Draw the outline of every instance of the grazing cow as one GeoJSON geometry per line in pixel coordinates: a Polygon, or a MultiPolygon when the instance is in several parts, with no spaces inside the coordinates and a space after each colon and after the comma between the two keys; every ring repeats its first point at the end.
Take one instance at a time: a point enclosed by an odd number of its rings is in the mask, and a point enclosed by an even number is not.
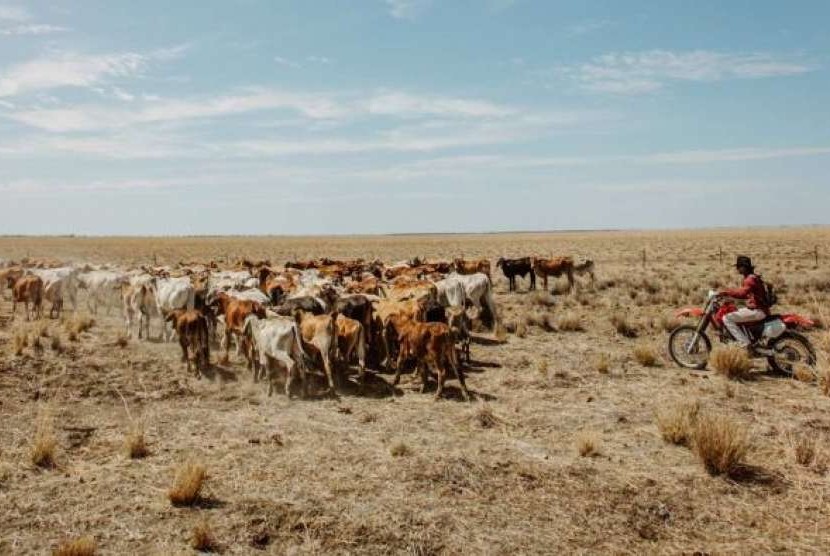
{"type": "Polygon", "coordinates": [[[173,323],[182,351],[182,362],[186,362],[188,374],[190,373],[193,360],[195,360],[195,376],[200,379],[203,370],[208,368],[210,359],[208,324],[208,319],[201,311],[193,309],[174,309],[167,314],[165,321],[173,323]]]}
{"type": "Polygon", "coordinates": [[[447,279],[459,281],[463,285],[465,294],[466,302],[479,310],[485,309],[489,315],[487,319],[492,321],[493,330],[497,329],[499,322],[499,318],[492,292],[492,284],[489,278],[485,275],[481,273],[469,275],[462,275],[455,273],[449,275],[447,279]]]}
{"type": "Polygon", "coordinates": [[[594,261],[590,259],[586,259],[574,265],[574,274],[579,276],[583,276],[586,274],[590,276],[591,283],[594,284],[595,282],[595,276],[594,272],[595,268],[594,261]]]}
{"type": "Polygon", "coordinates": [[[333,362],[336,356],[337,346],[337,339],[336,324],[337,314],[325,315],[316,315],[297,310],[294,314],[295,320],[300,330],[304,348],[311,355],[321,362],[327,378],[330,394],[336,394],[334,379],[333,362]]]}
{"type": "Polygon", "coordinates": [[[207,299],[208,306],[216,309],[218,313],[224,317],[225,330],[222,345],[224,349],[223,363],[227,364],[229,360],[229,349],[231,336],[235,334],[237,341],[237,352],[243,351],[248,363],[248,367],[252,369],[254,364],[253,356],[243,334],[243,327],[248,316],[254,315],[263,320],[266,316],[265,310],[262,305],[254,301],[234,298],[224,292],[217,292],[207,299]]]}
{"type": "Polygon", "coordinates": [[[439,399],[442,395],[448,365],[458,380],[465,400],[469,402],[470,398],[466,385],[463,372],[458,363],[453,340],[449,327],[443,323],[422,323],[413,321],[401,315],[396,315],[391,317],[389,325],[397,335],[400,346],[393,385],[398,385],[400,378],[400,373],[405,360],[415,360],[417,367],[420,371],[422,380],[421,393],[425,391],[428,380],[428,373],[429,367],[435,372],[438,384],[434,399],[439,399]]]}
{"type": "Polygon", "coordinates": [[[392,316],[404,316],[411,320],[421,322],[425,321],[426,313],[429,303],[424,300],[411,299],[399,301],[384,299],[373,300],[373,307],[374,317],[373,328],[376,332],[373,347],[375,353],[383,353],[384,365],[387,371],[391,368],[394,344],[394,337],[389,334],[389,323],[392,316]]]}
{"type": "Polygon", "coordinates": [[[269,385],[268,392],[269,397],[273,394],[276,372],[274,368],[275,364],[282,368],[286,374],[285,387],[286,396],[291,397],[291,386],[296,370],[299,374],[302,385],[302,396],[305,397],[307,392],[306,369],[306,361],[308,357],[303,348],[298,326],[293,319],[282,317],[277,317],[262,319],[252,314],[247,317],[243,325],[243,332],[250,342],[258,357],[254,370],[254,382],[258,381],[260,371],[267,377],[269,385]]]}
{"type": "Polygon", "coordinates": [[[14,315],[16,311],[16,305],[20,302],[24,303],[26,315],[26,321],[30,320],[29,303],[32,303],[36,318],[40,318],[42,313],[42,304],[44,284],[42,279],[38,276],[32,275],[25,275],[18,277],[11,275],[7,277],[7,286],[12,289],[13,299],[13,307],[12,314],[14,315]]]}
{"type": "Polygon", "coordinates": [[[437,290],[437,302],[443,307],[465,307],[466,301],[466,296],[463,284],[460,280],[446,278],[435,283],[437,290]]]}
{"type": "Polygon", "coordinates": [[[245,289],[240,291],[232,290],[227,292],[229,296],[238,299],[253,301],[265,306],[269,306],[271,302],[270,298],[259,289],[252,288],[250,289],[245,289]]]}
{"type": "Polygon", "coordinates": [[[504,274],[509,279],[509,291],[516,291],[516,277],[520,276],[524,279],[529,273],[530,277],[530,290],[535,290],[536,286],[536,277],[531,258],[527,257],[512,259],[506,259],[502,257],[497,260],[496,267],[501,268],[504,274]]]}
{"type": "Polygon", "coordinates": [[[335,323],[336,328],[337,344],[339,360],[346,365],[350,364],[353,355],[357,356],[359,368],[358,380],[362,383],[364,378],[366,367],[366,335],[364,326],[358,321],[338,313],[335,323]]]}
{"type": "Polygon", "coordinates": [[[63,298],[63,289],[66,284],[65,280],[56,280],[58,281],[45,282],[43,289],[43,298],[51,303],[49,318],[60,318],[63,308],[64,299],[63,298]]]}
{"type": "Polygon", "coordinates": [[[374,295],[380,295],[380,280],[373,275],[363,277],[360,281],[354,281],[347,284],[345,288],[347,293],[358,293],[374,295]]]}
{"type": "Polygon", "coordinates": [[[491,267],[489,259],[464,260],[463,258],[456,258],[453,262],[453,267],[456,273],[464,275],[479,273],[485,274],[491,280],[491,267]]]}
{"type": "MultiPolygon", "coordinates": [[[[158,309],[163,319],[171,311],[177,309],[193,309],[195,305],[195,290],[188,276],[178,278],[158,278],[151,284],[150,288],[154,292],[158,309]]],[[[172,328],[168,329],[165,319],[162,324],[162,337],[163,341],[169,341],[172,336],[172,328]]]]}
{"type": "Polygon", "coordinates": [[[87,307],[92,314],[97,314],[99,305],[104,304],[107,308],[108,315],[111,307],[117,299],[122,283],[126,280],[126,276],[117,272],[102,270],[92,270],[78,275],[78,288],[87,290],[87,307]]]}
{"type": "Polygon", "coordinates": [[[445,313],[447,324],[453,337],[454,342],[459,345],[460,350],[465,359],[468,366],[471,361],[470,349],[471,339],[470,333],[472,326],[470,319],[466,311],[463,307],[446,307],[445,313]]]}
{"type": "Polygon", "coordinates": [[[32,269],[32,273],[39,276],[43,280],[44,286],[44,291],[49,288],[51,284],[58,284],[51,288],[53,299],[60,295],[59,305],[62,306],[64,298],[71,302],[73,311],[77,309],[77,299],[78,279],[79,269],[72,267],[59,267],[55,268],[32,269]]]}
{"type": "Polygon", "coordinates": [[[139,283],[134,284],[126,283],[122,284],[121,291],[122,306],[125,319],[125,329],[128,337],[132,337],[132,327],[135,317],[138,316],[138,338],[142,339],[142,332],[145,332],[145,336],[148,340],[150,336],[150,317],[158,314],[158,309],[155,296],[149,282],[145,283],[139,283]]]}
{"type": "Polygon", "coordinates": [[[321,301],[317,298],[310,296],[303,296],[286,299],[279,305],[274,308],[274,311],[281,316],[291,316],[295,311],[299,310],[316,315],[321,315],[325,313],[326,309],[321,301]]]}
{"type": "Polygon", "coordinates": [[[559,257],[551,259],[533,258],[533,269],[536,274],[542,277],[545,290],[548,290],[548,278],[551,276],[555,277],[566,276],[569,284],[569,289],[572,291],[574,287],[574,260],[570,257],[559,257]]]}

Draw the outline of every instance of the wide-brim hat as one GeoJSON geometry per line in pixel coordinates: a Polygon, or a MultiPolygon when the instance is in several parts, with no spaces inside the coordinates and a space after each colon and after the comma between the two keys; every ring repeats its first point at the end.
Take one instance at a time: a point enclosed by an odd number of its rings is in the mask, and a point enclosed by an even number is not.
{"type": "Polygon", "coordinates": [[[735,266],[738,268],[743,267],[752,268],[753,266],[752,262],[750,257],[741,255],[737,257],[735,266]]]}

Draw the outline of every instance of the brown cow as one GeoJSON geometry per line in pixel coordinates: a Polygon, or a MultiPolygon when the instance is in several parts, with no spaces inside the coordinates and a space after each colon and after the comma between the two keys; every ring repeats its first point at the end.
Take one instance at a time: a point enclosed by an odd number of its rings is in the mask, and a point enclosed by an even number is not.
{"type": "Polygon", "coordinates": [[[338,314],[335,322],[336,326],[337,343],[339,360],[346,365],[350,364],[353,354],[357,356],[359,368],[358,380],[362,383],[363,381],[366,367],[366,333],[364,327],[359,321],[349,318],[342,314],[338,314]]]}
{"type": "Polygon", "coordinates": [[[300,334],[303,341],[303,348],[311,355],[321,362],[327,378],[330,394],[336,395],[333,372],[333,362],[336,356],[337,348],[337,337],[336,324],[337,314],[329,315],[316,315],[298,310],[293,315],[300,330],[300,334]]]}
{"type": "Polygon", "coordinates": [[[393,338],[389,333],[388,325],[392,316],[404,316],[410,320],[424,322],[426,314],[426,303],[416,299],[411,299],[400,301],[384,299],[373,301],[373,314],[374,343],[371,347],[374,353],[383,354],[384,365],[387,371],[391,368],[391,362],[393,343],[393,338]]]}
{"type": "Polygon", "coordinates": [[[570,257],[558,257],[553,259],[535,258],[532,259],[533,265],[533,269],[537,276],[541,276],[543,280],[545,290],[548,289],[548,276],[559,277],[565,275],[568,281],[571,292],[574,287],[574,260],[570,257]]]}
{"type": "Polygon", "coordinates": [[[466,260],[462,258],[456,258],[453,262],[454,270],[459,274],[468,275],[478,273],[484,273],[492,282],[491,271],[491,265],[489,260],[484,258],[480,259],[466,260]]]}
{"type": "Polygon", "coordinates": [[[7,278],[7,286],[12,289],[13,299],[13,309],[12,314],[14,315],[16,311],[16,306],[18,302],[23,302],[25,307],[26,315],[26,321],[30,320],[29,302],[32,303],[36,318],[40,318],[42,313],[43,281],[40,277],[32,275],[27,275],[16,277],[10,274],[7,278]]]}
{"type": "Polygon", "coordinates": [[[347,293],[357,293],[373,295],[380,295],[380,282],[374,275],[364,276],[360,281],[354,281],[347,283],[345,289],[347,293]]]}
{"type": "Polygon", "coordinates": [[[449,327],[443,323],[422,323],[413,321],[401,315],[395,315],[390,318],[390,326],[394,328],[400,343],[399,355],[397,360],[395,376],[393,384],[398,385],[403,364],[406,360],[415,359],[417,367],[420,371],[422,380],[421,393],[425,391],[428,380],[428,373],[429,367],[435,372],[438,384],[434,399],[440,399],[446,378],[447,365],[451,368],[460,384],[463,396],[466,401],[470,401],[470,396],[466,386],[463,372],[458,363],[453,340],[449,327]]]}
{"type": "Polygon", "coordinates": [[[229,347],[231,336],[236,335],[238,351],[243,352],[247,360],[248,369],[253,369],[254,355],[243,332],[244,320],[250,315],[255,315],[261,319],[266,318],[265,308],[256,301],[234,298],[223,292],[217,292],[208,301],[208,307],[216,307],[220,315],[224,315],[225,325],[224,337],[222,341],[225,352],[221,362],[226,365],[229,361],[229,347]]]}
{"type": "Polygon", "coordinates": [[[177,333],[182,352],[182,361],[186,363],[188,372],[191,372],[192,361],[195,360],[195,376],[200,379],[203,370],[209,367],[210,355],[208,325],[208,319],[201,310],[174,309],[168,313],[165,320],[172,323],[177,333]]]}

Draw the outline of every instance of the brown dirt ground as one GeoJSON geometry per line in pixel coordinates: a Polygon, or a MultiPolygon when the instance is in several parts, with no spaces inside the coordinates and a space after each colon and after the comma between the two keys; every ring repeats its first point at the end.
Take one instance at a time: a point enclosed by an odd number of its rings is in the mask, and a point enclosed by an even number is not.
{"type": "MultiPolygon", "coordinates": [[[[46,553],[63,540],[93,535],[102,554],[189,554],[192,528],[206,517],[221,551],[227,554],[267,553],[476,554],[579,552],[628,553],[827,552],[830,521],[830,401],[816,384],[775,376],[759,368],[747,382],[733,382],[713,373],[678,370],[665,356],[666,327],[675,307],[700,304],[709,286],[738,282],[729,265],[737,251],[753,255],[764,275],[782,289],[782,305],[818,317],[830,312],[830,262],[824,258],[817,267],[808,253],[818,246],[826,255],[830,230],[819,229],[330,238],[0,238],[0,258],[39,257],[128,264],[214,258],[379,257],[390,262],[414,256],[430,257],[571,254],[595,259],[599,283],[570,296],[557,295],[554,307],[539,305],[520,280],[520,292],[509,295],[504,277],[496,279],[497,303],[511,328],[536,314],[523,338],[511,332],[503,344],[482,333],[474,345],[468,384],[480,401],[463,404],[451,380],[449,399],[436,402],[405,377],[397,396],[387,393],[388,374],[377,374],[365,396],[349,391],[339,399],[288,400],[280,393],[268,399],[263,384],[254,385],[238,358],[201,381],[185,375],[177,344],[131,341],[123,349],[114,344],[123,326],[119,309],[96,317],[96,325],[73,342],[59,321],[50,321],[40,351],[30,346],[14,356],[14,335],[35,332],[20,314],[13,320],[7,291],[0,311],[0,554],[46,553]],[[704,411],[720,412],[752,434],[748,473],[739,478],[711,477],[689,449],[664,443],[655,423],[655,410],[698,399],[704,411]],[[200,504],[191,508],[173,508],[166,495],[181,462],[200,461],[210,473],[200,504]],[[39,469],[30,462],[29,450],[38,423],[50,416],[58,443],[55,469],[39,469]],[[124,440],[133,420],[143,421],[151,455],[138,461],[125,457],[124,440]],[[532,323],[549,318],[554,325],[565,315],[582,322],[585,331],[549,332],[532,323]],[[797,464],[793,445],[803,437],[816,441],[817,454],[809,465],[797,464]],[[608,319],[623,314],[640,332],[636,340],[618,336],[608,319]],[[642,367],[631,352],[644,344],[658,351],[658,367],[642,367]],[[587,433],[598,439],[598,455],[581,458],[576,444],[587,433]],[[597,372],[597,361],[603,353],[610,363],[608,373],[597,372]],[[52,336],[60,337],[62,352],[51,349],[52,336]]],[[[815,343],[828,348],[827,331],[810,333],[815,343]]],[[[87,313],[82,296],[78,313],[87,313]]]]}

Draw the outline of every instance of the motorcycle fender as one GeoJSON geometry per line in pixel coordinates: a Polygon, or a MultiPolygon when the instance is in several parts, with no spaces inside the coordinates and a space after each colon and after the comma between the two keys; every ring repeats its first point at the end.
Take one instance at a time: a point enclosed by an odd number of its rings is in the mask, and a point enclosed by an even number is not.
{"type": "Polygon", "coordinates": [[[689,317],[694,317],[698,318],[704,316],[704,310],[698,307],[687,307],[676,312],[676,318],[689,317]]]}
{"type": "Polygon", "coordinates": [[[785,314],[780,316],[788,328],[793,328],[810,329],[814,327],[816,323],[813,320],[798,314],[785,314]]]}

